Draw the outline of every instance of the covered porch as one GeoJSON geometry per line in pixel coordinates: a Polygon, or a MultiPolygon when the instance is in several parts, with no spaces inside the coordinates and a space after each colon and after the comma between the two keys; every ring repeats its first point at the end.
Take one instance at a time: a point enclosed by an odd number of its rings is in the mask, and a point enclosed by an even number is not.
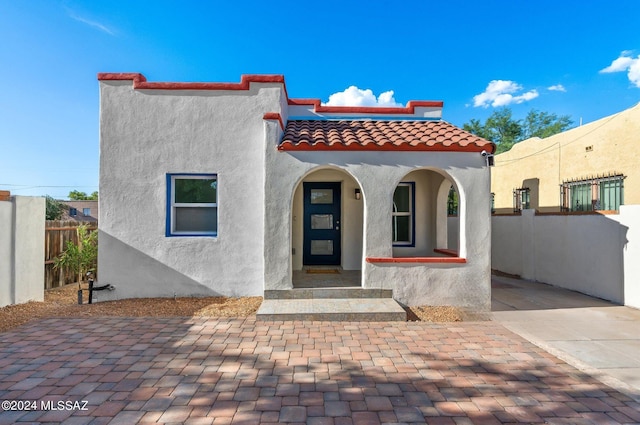
{"type": "Polygon", "coordinates": [[[442,121],[406,118],[395,121],[384,119],[308,119],[296,118],[279,128],[276,121],[267,123],[268,135],[278,151],[267,150],[265,230],[265,295],[295,296],[291,291],[357,288],[361,291],[377,291],[404,305],[447,305],[482,311],[490,309],[490,221],[489,170],[484,156],[494,148],[490,143],[442,121]],[[458,218],[454,221],[448,218],[448,194],[456,193],[458,218]]]}

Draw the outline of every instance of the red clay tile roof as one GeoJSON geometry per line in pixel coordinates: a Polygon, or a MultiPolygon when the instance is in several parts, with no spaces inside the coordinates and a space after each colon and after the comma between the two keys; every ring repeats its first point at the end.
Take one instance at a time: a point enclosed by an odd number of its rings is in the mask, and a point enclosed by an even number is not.
{"type": "Polygon", "coordinates": [[[485,150],[491,153],[495,150],[495,144],[476,136],[444,121],[390,121],[368,120],[363,121],[351,120],[332,121],[328,120],[292,120],[287,123],[283,138],[278,149],[285,151],[325,151],[329,150],[344,151],[453,151],[480,152],[485,150]]]}

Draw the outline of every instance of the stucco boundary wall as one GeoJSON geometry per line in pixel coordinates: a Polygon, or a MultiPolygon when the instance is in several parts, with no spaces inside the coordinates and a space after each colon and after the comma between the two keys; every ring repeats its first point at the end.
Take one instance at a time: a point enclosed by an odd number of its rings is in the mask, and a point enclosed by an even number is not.
{"type": "Polygon", "coordinates": [[[636,308],[640,308],[640,216],[640,205],[622,205],[618,214],[568,215],[536,215],[534,210],[524,210],[521,215],[492,217],[492,268],[507,273],[518,275],[525,279],[542,282],[580,292],[636,308]]]}
{"type": "Polygon", "coordinates": [[[45,198],[12,196],[5,200],[0,200],[0,307],[32,301],[44,301],[44,263],[45,217],[45,198]]]}

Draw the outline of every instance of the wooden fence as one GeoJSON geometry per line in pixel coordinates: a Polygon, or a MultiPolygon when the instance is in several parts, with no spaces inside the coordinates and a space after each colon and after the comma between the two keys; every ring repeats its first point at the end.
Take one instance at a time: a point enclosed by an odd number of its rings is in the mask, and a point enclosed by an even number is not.
{"type": "MultiPolygon", "coordinates": [[[[64,268],[54,269],[54,261],[58,256],[64,252],[68,240],[77,245],[78,241],[77,229],[82,223],[75,221],[46,221],[45,232],[45,277],[44,288],[47,289],[59,287],[70,283],[74,283],[78,281],[78,276],[72,272],[64,268]]],[[[96,231],[97,227],[93,224],[87,226],[87,231],[96,231]]]]}

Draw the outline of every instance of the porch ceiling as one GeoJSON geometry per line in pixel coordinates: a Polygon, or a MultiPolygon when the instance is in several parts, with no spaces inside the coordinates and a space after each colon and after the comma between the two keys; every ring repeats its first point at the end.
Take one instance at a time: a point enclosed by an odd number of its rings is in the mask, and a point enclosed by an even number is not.
{"type": "Polygon", "coordinates": [[[482,138],[476,136],[444,121],[417,121],[405,120],[399,121],[377,120],[292,120],[287,123],[282,141],[277,149],[284,151],[449,151],[480,152],[484,150],[493,152],[495,148],[494,144],[482,138]]]}

